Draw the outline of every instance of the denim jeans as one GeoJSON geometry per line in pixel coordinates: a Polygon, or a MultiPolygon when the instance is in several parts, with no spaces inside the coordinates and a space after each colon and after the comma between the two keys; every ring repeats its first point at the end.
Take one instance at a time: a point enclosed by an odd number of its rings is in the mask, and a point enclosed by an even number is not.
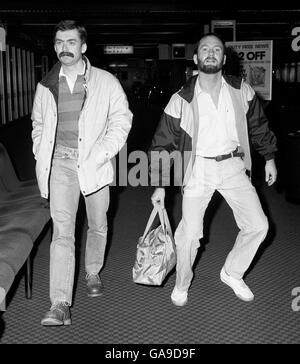
{"type": "MultiPolygon", "coordinates": [[[[64,301],[71,305],[74,279],[75,263],[75,225],[80,195],[81,193],[77,173],[77,163],[78,153],[76,149],[59,146],[55,149],[50,180],[50,210],[53,223],[53,234],[50,249],[50,299],[52,303],[59,301],[64,301]]],[[[105,250],[107,238],[107,212],[109,204],[109,186],[106,186],[98,191],[90,195],[84,197],[88,224],[87,238],[85,254],[85,269],[87,274],[97,274],[103,266],[105,250]]]]}

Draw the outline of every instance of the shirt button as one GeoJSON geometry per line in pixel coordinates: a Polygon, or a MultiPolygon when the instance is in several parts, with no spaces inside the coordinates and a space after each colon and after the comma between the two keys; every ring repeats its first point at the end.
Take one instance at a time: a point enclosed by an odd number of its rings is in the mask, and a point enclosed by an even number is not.
{"type": "Polygon", "coordinates": [[[79,138],[80,143],[82,140],[82,138],[79,138]]]}
{"type": "Polygon", "coordinates": [[[78,168],[80,168],[80,165],[77,165],[78,168]]]}

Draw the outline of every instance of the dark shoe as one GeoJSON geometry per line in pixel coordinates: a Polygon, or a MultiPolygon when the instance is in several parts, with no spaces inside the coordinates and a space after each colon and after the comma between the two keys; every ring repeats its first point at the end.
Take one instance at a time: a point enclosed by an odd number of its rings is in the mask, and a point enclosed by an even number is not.
{"type": "Polygon", "coordinates": [[[46,326],[56,326],[67,325],[71,325],[71,321],[70,312],[69,306],[66,303],[62,302],[58,302],[51,305],[50,311],[47,312],[44,317],[41,321],[41,325],[46,326]]]}
{"type": "Polygon", "coordinates": [[[104,288],[100,278],[98,274],[90,274],[86,276],[87,282],[87,295],[90,297],[97,297],[102,295],[103,294],[103,290],[104,288]]]}

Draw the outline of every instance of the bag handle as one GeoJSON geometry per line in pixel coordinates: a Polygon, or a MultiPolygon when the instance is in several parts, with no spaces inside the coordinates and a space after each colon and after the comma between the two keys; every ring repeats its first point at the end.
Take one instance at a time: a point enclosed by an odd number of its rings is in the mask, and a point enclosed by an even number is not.
{"type": "Polygon", "coordinates": [[[161,223],[164,227],[165,225],[166,230],[172,238],[172,235],[173,237],[172,230],[170,224],[170,223],[167,212],[165,208],[164,207],[162,212],[163,212],[164,223],[163,225],[161,221],[161,223]]]}
{"type": "Polygon", "coordinates": [[[166,208],[159,208],[153,207],[153,209],[148,220],[143,236],[142,235],[142,239],[143,241],[145,237],[150,229],[157,214],[158,213],[159,215],[160,223],[162,226],[165,233],[167,231],[172,237],[172,231],[170,225],[170,224],[167,213],[165,209],[166,208]]]}
{"type": "Polygon", "coordinates": [[[142,239],[143,241],[146,235],[150,229],[152,225],[158,211],[157,210],[154,206],[152,210],[152,211],[148,220],[144,233],[142,237],[142,239]]]}

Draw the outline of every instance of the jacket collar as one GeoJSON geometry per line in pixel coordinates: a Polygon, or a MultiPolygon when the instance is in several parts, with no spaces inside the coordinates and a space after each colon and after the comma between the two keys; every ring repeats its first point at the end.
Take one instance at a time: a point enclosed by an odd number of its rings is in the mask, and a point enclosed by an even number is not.
{"type": "MultiPolygon", "coordinates": [[[[189,103],[191,102],[194,96],[195,88],[198,77],[198,75],[197,75],[190,77],[183,87],[179,90],[178,94],[189,103]]],[[[229,75],[223,75],[223,77],[228,84],[234,88],[239,89],[241,88],[242,79],[243,78],[229,75]]]]}
{"type": "MultiPolygon", "coordinates": [[[[47,74],[41,81],[40,83],[44,86],[50,89],[54,89],[58,85],[60,69],[61,69],[61,63],[57,62],[47,74]]],[[[83,61],[84,61],[86,65],[85,70],[85,79],[87,80],[90,78],[91,66],[90,62],[86,56],[83,56],[83,61]]]]}
{"type": "Polygon", "coordinates": [[[178,93],[179,95],[189,103],[192,101],[194,94],[196,83],[198,76],[199,75],[195,75],[195,76],[190,77],[187,82],[186,82],[178,93]]]}

